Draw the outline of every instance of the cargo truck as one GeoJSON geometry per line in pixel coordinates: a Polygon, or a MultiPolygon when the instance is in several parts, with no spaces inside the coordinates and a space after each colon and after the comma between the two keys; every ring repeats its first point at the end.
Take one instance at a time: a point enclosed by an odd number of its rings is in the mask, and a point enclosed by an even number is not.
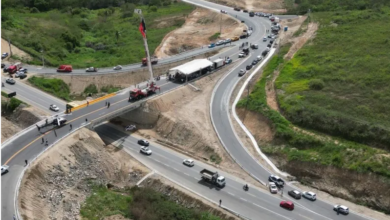
{"type": "Polygon", "coordinates": [[[157,90],[160,90],[160,87],[156,86],[154,82],[151,82],[151,83],[147,85],[147,87],[143,89],[135,88],[130,91],[129,100],[130,101],[135,101],[153,94],[156,93],[157,90]]]}
{"type": "MultiPolygon", "coordinates": [[[[158,57],[156,56],[152,56],[151,59],[151,64],[153,65],[158,63],[158,57]]],[[[147,58],[143,58],[142,60],[142,64],[143,66],[147,66],[148,65],[147,62],[147,58]]]]}
{"type": "Polygon", "coordinates": [[[58,69],[57,68],[57,72],[72,72],[72,66],[70,65],[60,65],[58,69]]]}
{"type": "Polygon", "coordinates": [[[215,70],[216,69],[225,65],[225,60],[223,59],[217,59],[213,62],[213,66],[215,70]]]}
{"type": "Polygon", "coordinates": [[[200,171],[201,177],[203,180],[213,184],[219,187],[224,187],[226,183],[225,178],[225,177],[219,175],[218,172],[213,172],[207,169],[204,169],[200,171]]]}

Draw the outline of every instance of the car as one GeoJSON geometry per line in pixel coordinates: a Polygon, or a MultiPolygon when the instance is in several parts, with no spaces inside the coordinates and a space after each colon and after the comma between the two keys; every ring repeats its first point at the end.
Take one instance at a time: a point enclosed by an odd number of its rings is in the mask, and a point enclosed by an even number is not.
{"type": "Polygon", "coordinates": [[[252,65],[250,64],[246,66],[246,70],[250,70],[252,67],[252,65]]]}
{"type": "Polygon", "coordinates": [[[138,144],[142,146],[147,146],[145,147],[149,146],[149,142],[147,140],[141,139],[139,141],[138,139],[138,144]]]}
{"type": "Polygon", "coordinates": [[[270,175],[269,178],[269,182],[273,182],[279,187],[283,187],[284,185],[284,181],[279,177],[275,175],[270,175]]]}
{"type": "Polygon", "coordinates": [[[67,121],[65,118],[61,117],[58,117],[54,119],[53,120],[52,124],[56,126],[60,126],[64,125],[67,121]]]}
{"type": "Polygon", "coordinates": [[[276,184],[272,182],[269,182],[269,188],[270,192],[274,194],[278,192],[278,190],[276,184]]]}
{"type": "Polygon", "coordinates": [[[8,57],[9,54],[7,52],[2,54],[2,59],[3,59],[7,57],[8,57]]]}
{"type": "Polygon", "coordinates": [[[245,21],[243,20],[241,20],[241,23],[245,23],[245,21]]]}
{"type": "Polygon", "coordinates": [[[271,50],[270,49],[269,47],[266,47],[265,50],[267,53],[271,50]]]}
{"type": "Polygon", "coordinates": [[[248,10],[246,9],[243,10],[244,13],[248,13],[248,10]]]}
{"type": "Polygon", "coordinates": [[[121,70],[122,68],[122,66],[120,65],[118,65],[114,67],[113,70],[121,70]]]}
{"type": "Polygon", "coordinates": [[[296,199],[300,199],[301,197],[301,193],[299,191],[295,190],[290,190],[289,192],[288,190],[288,195],[289,195],[294,198],[296,199]]]}
{"type": "Polygon", "coordinates": [[[16,81],[14,79],[10,78],[9,77],[6,81],[6,83],[11,84],[12,84],[12,85],[16,83],[16,81]]]}
{"type": "Polygon", "coordinates": [[[258,62],[262,60],[264,58],[261,56],[257,56],[257,60],[258,62]]]}
{"type": "Polygon", "coordinates": [[[343,205],[335,205],[333,209],[338,212],[340,212],[344,214],[349,214],[349,208],[343,205]]]}
{"type": "Polygon", "coordinates": [[[125,131],[132,131],[136,130],[136,125],[129,125],[125,127],[125,131]]]}
{"type": "Polygon", "coordinates": [[[253,49],[258,49],[258,44],[252,44],[251,47],[253,49]]]}
{"type": "Polygon", "coordinates": [[[259,62],[257,60],[253,60],[252,65],[253,66],[254,66],[259,62]]]}
{"type": "Polygon", "coordinates": [[[221,10],[221,13],[227,14],[227,11],[223,10],[221,10]]]}
{"type": "Polygon", "coordinates": [[[214,48],[215,46],[214,42],[213,44],[212,42],[209,46],[208,44],[208,48],[214,48]]]}
{"type": "Polygon", "coordinates": [[[29,71],[25,68],[21,68],[20,70],[19,68],[19,72],[27,73],[29,71]]]}
{"type": "Polygon", "coordinates": [[[245,57],[246,55],[246,53],[242,52],[239,54],[238,53],[238,57],[241,58],[245,57]]]}
{"type": "Polygon", "coordinates": [[[185,159],[184,161],[183,159],[183,164],[188,166],[193,167],[194,165],[194,161],[191,159],[185,159]]]}
{"type": "Polygon", "coordinates": [[[247,34],[244,34],[240,36],[240,39],[244,39],[247,38],[247,34]]]}
{"type": "Polygon", "coordinates": [[[18,78],[25,78],[26,74],[23,72],[18,71],[15,73],[15,77],[18,78]]]}
{"type": "Polygon", "coordinates": [[[304,191],[302,194],[303,197],[310,200],[315,201],[316,199],[316,194],[312,192],[308,191],[304,191]]]}
{"type": "Polygon", "coordinates": [[[236,36],[237,37],[233,37],[232,36],[231,41],[238,41],[240,38],[236,36]]]}
{"type": "Polygon", "coordinates": [[[225,41],[221,40],[217,42],[216,45],[217,46],[223,45],[225,43],[223,42],[225,41]]]}
{"type": "Polygon", "coordinates": [[[27,77],[27,75],[26,74],[22,74],[18,76],[20,77],[18,78],[23,79],[27,77]]]}
{"type": "Polygon", "coordinates": [[[231,42],[232,40],[228,38],[229,39],[225,39],[224,43],[225,41],[225,45],[226,44],[231,42]]]}
{"type": "Polygon", "coordinates": [[[270,48],[272,47],[272,44],[270,43],[266,46],[270,48]]]}
{"type": "Polygon", "coordinates": [[[268,53],[267,49],[266,51],[265,49],[262,53],[262,57],[263,55],[265,57],[268,53]]]}
{"type": "Polygon", "coordinates": [[[267,41],[267,37],[263,37],[263,42],[266,42],[267,41]]]}
{"type": "Polygon", "coordinates": [[[294,203],[290,201],[281,201],[280,203],[280,207],[287,208],[285,209],[293,210],[294,208],[294,203]]]}
{"type": "Polygon", "coordinates": [[[1,168],[1,174],[4,174],[9,172],[9,169],[8,171],[9,167],[8,165],[2,165],[1,168]]]}
{"type": "Polygon", "coordinates": [[[56,112],[59,111],[59,107],[53,104],[51,104],[49,108],[51,110],[56,112]]]}
{"type": "Polygon", "coordinates": [[[241,9],[236,7],[233,9],[236,11],[241,11],[241,9]]]}
{"type": "Polygon", "coordinates": [[[1,66],[1,68],[5,68],[5,64],[2,63],[1,66]]]}
{"type": "Polygon", "coordinates": [[[152,152],[148,147],[142,146],[140,150],[140,152],[147,155],[151,155],[152,153],[152,152]]]}
{"type": "Polygon", "coordinates": [[[238,74],[238,76],[240,76],[241,78],[241,76],[245,75],[245,74],[247,71],[243,69],[241,69],[238,74]]]}
{"type": "Polygon", "coordinates": [[[225,64],[229,64],[232,63],[232,59],[228,58],[225,60],[225,64]]]}
{"type": "Polygon", "coordinates": [[[99,70],[97,68],[93,67],[88,67],[90,68],[86,68],[86,72],[96,72],[99,70]]]}

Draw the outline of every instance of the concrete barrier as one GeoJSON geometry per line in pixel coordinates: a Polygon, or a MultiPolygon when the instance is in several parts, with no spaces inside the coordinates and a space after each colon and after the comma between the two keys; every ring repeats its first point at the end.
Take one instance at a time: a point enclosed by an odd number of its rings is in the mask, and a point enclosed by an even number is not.
{"type": "MultiPolygon", "coordinates": [[[[106,95],[93,100],[89,102],[89,105],[99,102],[108,98],[112,97],[116,95],[116,93],[113,93],[106,95]]],[[[78,106],[71,109],[72,112],[79,109],[83,108],[87,106],[87,103],[85,103],[83,104],[78,106]]]]}

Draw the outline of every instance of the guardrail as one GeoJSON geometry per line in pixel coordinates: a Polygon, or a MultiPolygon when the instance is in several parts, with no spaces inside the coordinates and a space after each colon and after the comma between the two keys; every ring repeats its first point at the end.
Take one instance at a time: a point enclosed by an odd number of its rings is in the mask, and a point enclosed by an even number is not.
{"type": "Polygon", "coordinates": [[[112,97],[116,95],[116,93],[112,93],[108,94],[104,96],[97,98],[87,103],[82,104],[71,109],[71,113],[72,112],[76,110],[80,109],[87,106],[88,105],[96,103],[108,98],[112,97]]]}
{"type": "Polygon", "coordinates": [[[20,186],[22,179],[26,171],[34,161],[40,157],[41,155],[47,151],[56,144],[73,133],[86,126],[90,124],[90,123],[86,124],[83,124],[77,128],[68,133],[64,136],[60,138],[54,142],[35,157],[25,166],[21,174],[20,175],[16,185],[14,200],[14,202],[16,217],[19,220],[23,220],[23,219],[20,215],[18,203],[18,198],[20,186]]]}

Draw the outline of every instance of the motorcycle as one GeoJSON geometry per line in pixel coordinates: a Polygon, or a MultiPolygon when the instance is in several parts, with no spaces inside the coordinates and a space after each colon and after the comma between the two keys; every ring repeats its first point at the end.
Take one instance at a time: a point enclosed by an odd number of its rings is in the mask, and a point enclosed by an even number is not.
{"type": "Polygon", "coordinates": [[[249,186],[247,184],[243,186],[244,191],[248,191],[249,190],[249,186]]]}

